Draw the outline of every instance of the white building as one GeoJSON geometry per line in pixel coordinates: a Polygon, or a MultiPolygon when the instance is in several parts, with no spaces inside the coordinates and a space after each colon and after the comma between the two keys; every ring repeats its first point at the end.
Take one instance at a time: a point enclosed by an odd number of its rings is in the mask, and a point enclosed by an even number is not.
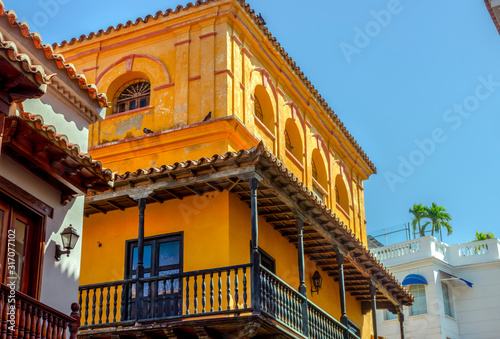
{"type": "MultiPolygon", "coordinates": [[[[412,307],[404,307],[404,313],[405,338],[448,339],[475,339],[500,338],[500,241],[496,239],[460,244],[449,245],[441,242],[429,236],[371,250],[377,257],[415,296],[415,301],[412,307]]],[[[395,315],[379,310],[377,314],[378,332],[379,336],[389,339],[400,338],[400,325],[395,315]]]]}
{"type": "Polygon", "coordinates": [[[61,235],[66,229],[72,231],[74,236],[82,234],[84,196],[89,189],[101,190],[107,188],[112,172],[103,169],[100,163],[92,160],[86,152],[90,124],[102,118],[100,113],[107,104],[105,96],[97,93],[96,86],[87,84],[84,76],[77,74],[74,67],[66,62],[62,56],[54,54],[50,45],[43,44],[39,34],[31,32],[25,23],[17,21],[17,13],[6,9],[0,0],[0,246],[0,319],[3,337],[18,336],[37,338],[55,337],[60,338],[66,334],[68,326],[73,320],[69,317],[72,303],[77,301],[79,280],[81,241],[77,242],[70,254],[57,260],[56,247],[69,248],[63,245],[61,235]]]}

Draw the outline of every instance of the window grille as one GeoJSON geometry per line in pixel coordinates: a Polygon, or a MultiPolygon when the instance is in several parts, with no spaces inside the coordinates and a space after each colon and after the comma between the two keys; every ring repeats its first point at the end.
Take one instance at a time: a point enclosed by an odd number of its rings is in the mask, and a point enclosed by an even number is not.
{"type": "Polygon", "coordinates": [[[149,106],[150,98],[150,89],[151,87],[149,82],[143,79],[135,79],[124,84],[117,92],[117,96],[115,100],[115,113],[121,113],[136,109],[145,107],[149,106]]]}
{"type": "Polygon", "coordinates": [[[263,113],[261,105],[259,100],[256,96],[255,98],[254,109],[255,116],[262,122],[263,122],[263,113]]]}

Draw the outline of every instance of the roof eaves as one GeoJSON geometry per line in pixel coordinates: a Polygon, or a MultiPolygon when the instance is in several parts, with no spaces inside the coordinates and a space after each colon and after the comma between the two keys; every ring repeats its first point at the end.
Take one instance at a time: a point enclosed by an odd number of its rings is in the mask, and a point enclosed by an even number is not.
{"type": "Polygon", "coordinates": [[[19,28],[23,36],[27,38],[31,38],[36,48],[43,50],[46,57],[50,60],[54,60],[54,61],[59,69],[65,70],[70,78],[77,81],[80,88],[86,91],[92,100],[96,100],[101,108],[108,106],[106,95],[102,93],[98,93],[97,87],[93,84],[88,84],[85,76],[81,74],[77,74],[76,68],[70,63],[65,63],[65,60],[63,56],[59,54],[55,54],[51,44],[42,44],[42,39],[40,34],[36,32],[31,33],[27,23],[22,21],[18,22],[18,17],[14,10],[6,10],[3,1],[0,0],[0,16],[6,16],[8,19],[11,26],[19,28]]]}

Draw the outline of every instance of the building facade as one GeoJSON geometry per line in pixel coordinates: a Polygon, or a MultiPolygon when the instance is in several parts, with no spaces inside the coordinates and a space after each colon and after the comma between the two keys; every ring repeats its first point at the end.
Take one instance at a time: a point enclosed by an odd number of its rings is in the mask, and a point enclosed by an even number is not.
{"type": "Polygon", "coordinates": [[[43,45],[40,35],[30,32],[26,23],[18,22],[15,11],[5,9],[4,4],[0,1],[0,244],[0,313],[2,338],[23,336],[44,338],[64,336],[73,320],[69,317],[72,303],[76,302],[79,282],[81,242],[77,242],[71,253],[59,260],[55,259],[57,246],[64,250],[61,235],[67,228],[69,237],[82,234],[84,196],[90,188],[97,190],[106,190],[112,173],[104,169],[86,153],[87,149],[89,125],[101,118],[100,114],[106,103],[106,97],[97,93],[96,87],[91,85],[59,56],[55,55],[50,45],[43,45]]]}
{"type": "MultiPolygon", "coordinates": [[[[406,338],[455,339],[489,339],[498,338],[498,324],[500,320],[500,292],[498,288],[498,279],[500,279],[500,241],[496,239],[460,244],[447,245],[430,236],[426,236],[413,240],[373,249],[374,253],[415,296],[415,303],[410,307],[405,307],[404,313],[406,314],[405,329],[406,338]]],[[[399,338],[399,325],[394,316],[386,311],[378,310],[378,333],[385,338],[399,338]]]]}
{"type": "Polygon", "coordinates": [[[105,192],[93,192],[86,197],[80,296],[82,311],[81,337],[92,336],[98,328],[102,336],[143,333],[171,337],[270,336],[325,338],[336,337],[369,337],[374,333],[372,311],[375,304],[396,311],[411,303],[412,297],[380,264],[366,248],[366,237],[363,182],[376,172],[375,167],[336,115],[268,30],[263,19],[242,0],[201,1],[74,39],[53,47],[110,98],[105,119],[91,125],[88,151],[115,173],[113,188],[105,192]]]}

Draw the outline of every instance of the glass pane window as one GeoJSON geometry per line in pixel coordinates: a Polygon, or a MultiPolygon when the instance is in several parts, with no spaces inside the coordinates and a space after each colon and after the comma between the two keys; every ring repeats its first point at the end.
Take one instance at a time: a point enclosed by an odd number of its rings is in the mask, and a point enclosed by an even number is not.
{"type": "Polygon", "coordinates": [[[172,241],[170,242],[165,242],[160,244],[158,253],[159,257],[159,267],[163,266],[178,265],[180,261],[180,241],[172,241]]]}
{"type": "MultiPolygon", "coordinates": [[[[144,248],[144,252],[143,261],[144,269],[150,269],[151,267],[151,245],[145,245],[144,248]]],[[[133,253],[133,263],[132,270],[135,271],[137,267],[138,261],[138,248],[134,246],[133,253]]]]}
{"type": "Polygon", "coordinates": [[[415,300],[410,310],[410,315],[414,316],[417,315],[425,314],[427,313],[427,309],[425,289],[425,285],[421,284],[415,284],[410,286],[410,291],[414,296],[414,300],[415,300]]]}
{"type": "Polygon", "coordinates": [[[450,316],[448,317],[453,317],[453,316],[450,297],[449,288],[447,284],[443,282],[441,282],[442,291],[443,295],[443,299],[444,305],[445,315],[450,316]]]}
{"type": "Polygon", "coordinates": [[[28,228],[28,225],[22,221],[16,218],[15,223],[15,254],[14,258],[15,262],[16,289],[16,290],[20,291],[23,270],[24,266],[25,259],[26,239],[26,232],[28,228]]]}
{"type": "Polygon", "coordinates": [[[151,86],[149,82],[143,79],[136,79],[126,83],[118,90],[116,95],[114,99],[115,105],[114,113],[120,113],[132,110],[139,108],[147,107],[149,105],[151,86]]]}

